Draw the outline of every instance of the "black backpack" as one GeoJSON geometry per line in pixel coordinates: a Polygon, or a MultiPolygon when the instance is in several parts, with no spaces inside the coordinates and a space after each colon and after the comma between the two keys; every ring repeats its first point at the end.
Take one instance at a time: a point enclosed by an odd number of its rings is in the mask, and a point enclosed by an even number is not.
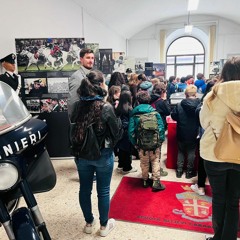
{"type": "Polygon", "coordinates": [[[101,154],[101,153],[97,138],[93,128],[93,123],[89,125],[86,129],[85,137],[82,143],[79,143],[78,139],[77,138],[77,131],[78,131],[80,127],[78,123],[71,123],[70,126],[70,144],[71,154],[76,157],[85,159],[90,160],[96,160],[100,158],[101,154]]]}

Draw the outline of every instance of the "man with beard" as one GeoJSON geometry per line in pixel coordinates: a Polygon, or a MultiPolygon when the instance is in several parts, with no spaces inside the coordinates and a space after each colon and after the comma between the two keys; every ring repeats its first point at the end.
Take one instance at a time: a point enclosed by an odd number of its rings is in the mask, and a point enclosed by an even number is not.
{"type": "Polygon", "coordinates": [[[68,108],[68,112],[69,116],[71,116],[73,108],[74,103],[79,100],[79,97],[77,93],[77,89],[78,89],[81,83],[82,79],[86,78],[86,76],[90,71],[93,67],[94,63],[94,54],[93,50],[84,48],[80,52],[80,60],[81,66],[80,64],[80,69],[75,72],[69,79],[68,83],[69,89],[68,108]]]}

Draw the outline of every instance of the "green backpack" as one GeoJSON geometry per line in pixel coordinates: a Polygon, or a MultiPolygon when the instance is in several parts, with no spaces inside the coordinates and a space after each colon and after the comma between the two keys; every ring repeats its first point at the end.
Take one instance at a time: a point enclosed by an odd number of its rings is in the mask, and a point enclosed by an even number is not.
{"type": "Polygon", "coordinates": [[[145,151],[155,150],[160,146],[160,142],[158,124],[156,115],[157,113],[155,110],[154,112],[137,115],[139,118],[139,122],[137,136],[137,146],[145,151]]]}

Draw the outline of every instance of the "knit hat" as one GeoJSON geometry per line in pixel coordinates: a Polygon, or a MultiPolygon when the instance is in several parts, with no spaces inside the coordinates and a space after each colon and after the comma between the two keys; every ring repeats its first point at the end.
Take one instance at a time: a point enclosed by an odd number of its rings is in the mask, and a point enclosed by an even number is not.
{"type": "Polygon", "coordinates": [[[150,95],[148,91],[139,91],[137,94],[137,99],[140,104],[143,103],[149,103],[151,99],[150,95]]]}
{"type": "Polygon", "coordinates": [[[144,81],[140,84],[140,88],[143,90],[146,90],[152,88],[152,82],[148,81],[144,81]]]}

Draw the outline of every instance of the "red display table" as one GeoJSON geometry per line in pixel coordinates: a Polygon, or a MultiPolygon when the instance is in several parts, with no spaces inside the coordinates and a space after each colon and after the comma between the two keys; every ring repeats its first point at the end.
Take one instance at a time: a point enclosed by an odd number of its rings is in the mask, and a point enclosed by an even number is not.
{"type": "Polygon", "coordinates": [[[172,169],[176,169],[177,165],[177,158],[178,150],[177,146],[176,129],[176,121],[175,121],[169,116],[168,115],[166,119],[168,126],[167,144],[167,154],[166,167],[172,169]]]}
{"type": "MultiPolygon", "coordinates": [[[[168,128],[167,143],[167,152],[166,167],[172,169],[176,169],[177,167],[177,157],[178,153],[177,140],[176,134],[177,122],[173,120],[170,116],[167,116],[166,120],[168,124],[168,128]]],[[[196,151],[195,166],[195,170],[197,170],[199,155],[199,150],[197,147],[196,151]]],[[[184,165],[186,166],[186,160],[184,165]]]]}

